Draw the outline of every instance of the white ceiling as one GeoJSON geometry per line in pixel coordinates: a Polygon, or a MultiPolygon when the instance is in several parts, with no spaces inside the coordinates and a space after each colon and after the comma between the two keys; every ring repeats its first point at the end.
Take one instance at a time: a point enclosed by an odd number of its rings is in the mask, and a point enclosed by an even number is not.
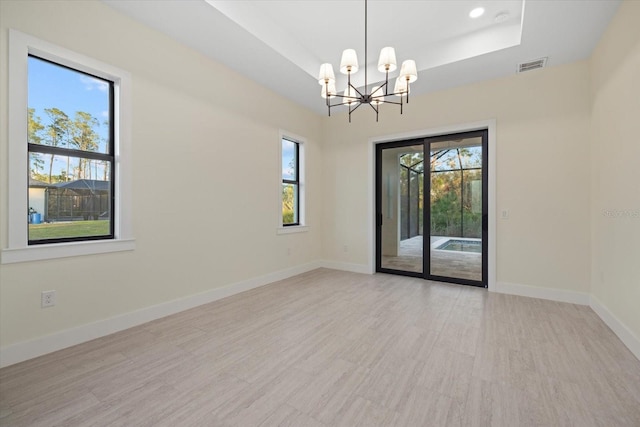
{"type": "MultiPolygon", "coordinates": [[[[376,68],[379,50],[386,45],[395,47],[399,65],[405,59],[415,59],[419,72],[418,81],[411,85],[411,94],[415,95],[514,74],[518,63],[548,57],[547,67],[588,58],[622,0],[430,0],[426,1],[370,0],[368,6],[368,84],[385,78],[376,68]],[[469,12],[480,5],[487,11],[480,18],[470,19],[469,12]],[[508,13],[508,19],[497,23],[495,17],[501,13],[508,13]]],[[[336,72],[338,91],[346,85],[346,79],[338,71],[342,49],[353,48],[357,51],[361,69],[354,77],[358,85],[364,84],[364,0],[278,0],[247,1],[239,0],[101,0],[106,4],[226,65],[242,74],[312,110],[326,115],[326,107],[316,80],[320,63],[331,62],[336,72]]]]}

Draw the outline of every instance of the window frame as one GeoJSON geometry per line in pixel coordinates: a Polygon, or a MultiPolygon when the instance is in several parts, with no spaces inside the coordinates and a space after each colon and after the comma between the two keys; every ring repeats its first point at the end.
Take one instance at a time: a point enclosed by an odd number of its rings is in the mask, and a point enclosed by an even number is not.
{"type": "Polygon", "coordinates": [[[10,28],[9,33],[9,85],[8,98],[9,116],[7,217],[7,221],[3,221],[2,227],[8,230],[3,246],[0,263],[4,264],[121,251],[134,250],[131,171],[131,77],[129,73],[121,69],[10,28]],[[28,219],[25,212],[28,207],[28,182],[29,170],[27,136],[28,92],[28,55],[36,57],[113,82],[113,150],[114,162],[112,174],[114,203],[112,207],[113,223],[113,238],[109,239],[37,244],[28,245],[28,219]]]}
{"type": "Polygon", "coordinates": [[[279,133],[278,145],[279,143],[278,178],[278,221],[277,234],[285,234],[308,231],[308,226],[306,222],[306,193],[305,170],[305,151],[306,140],[302,137],[281,130],[279,133]],[[296,202],[297,214],[297,223],[283,224],[282,207],[282,188],[283,184],[297,184],[298,193],[296,202]],[[296,180],[287,180],[282,177],[283,164],[282,160],[283,142],[284,140],[295,143],[297,152],[296,159],[296,180]]]}
{"type": "Polygon", "coordinates": [[[294,218],[297,221],[290,223],[284,223],[284,217],[282,225],[283,227],[300,226],[300,181],[299,179],[300,159],[299,155],[300,151],[300,145],[297,141],[284,137],[286,138],[282,138],[281,143],[282,145],[286,141],[294,144],[295,150],[294,156],[295,162],[294,168],[295,172],[295,179],[288,179],[282,178],[282,185],[288,184],[289,185],[293,185],[295,189],[294,198],[295,203],[294,212],[294,218]]]}
{"type": "MultiPolygon", "coordinates": [[[[81,159],[101,160],[109,163],[109,171],[115,171],[114,140],[114,82],[104,78],[39,57],[29,52],[28,57],[47,62],[53,65],[61,67],[73,72],[81,73],[87,76],[101,80],[108,83],[109,111],[109,125],[108,133],[109,137],[107,153],[87,151],[65,147],[58,147],[42,144],[34,144],[28,142],[27,146],[28,156],[32,153],[47,154],[59,156],[75,157],[81,159]]],[[[108,234],[104,235],[70,237],[43,239],[33,240],[28,238],[28,245],[37,245],[55,243],[88,241],[91,240],[110,240],[114,238],[114,227],[115,217],[111,214],[115,209],[116,203],[114,195],[114,190],[116,182],[114,173],[110,173],[109,186],[109,197],[110,209],[109,230],[108,234]]]]}

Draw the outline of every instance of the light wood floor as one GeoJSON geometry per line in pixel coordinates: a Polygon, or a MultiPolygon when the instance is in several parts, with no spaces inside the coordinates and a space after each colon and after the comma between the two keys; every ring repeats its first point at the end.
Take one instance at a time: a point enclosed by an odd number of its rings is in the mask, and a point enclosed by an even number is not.
{"type": "Polygon", "coordinates": [[[640,426],[640,363],[589,307],[490,293],[478,288],[434,283],[406,277],[379,274],[371,276],[322,269],[238,295],[100,339],[0,370],[0,425],[5,426],[369,426],[640,426]]]}

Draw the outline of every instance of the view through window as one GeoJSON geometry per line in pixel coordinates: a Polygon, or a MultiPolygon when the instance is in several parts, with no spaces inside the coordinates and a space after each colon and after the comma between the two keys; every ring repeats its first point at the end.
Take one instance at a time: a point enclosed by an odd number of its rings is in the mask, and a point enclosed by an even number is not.
{"type": "Polygon", "coordinates": [[[299,170],[299,143],[283,138],[282,141],[282,218],[283,226],[300,225],[299,214],[299,193],[300,189],[299,170]]]}
{"type": "Polygon", "coordinates": [[[29,161],[28,204],[25,208],[28,219],[28,242],[34,244],[103,239],[112,239],[114,235],[114,148],[113,140],[114,92],[113,82],[30,55],[28,59],[28,147],[29,161]]]}

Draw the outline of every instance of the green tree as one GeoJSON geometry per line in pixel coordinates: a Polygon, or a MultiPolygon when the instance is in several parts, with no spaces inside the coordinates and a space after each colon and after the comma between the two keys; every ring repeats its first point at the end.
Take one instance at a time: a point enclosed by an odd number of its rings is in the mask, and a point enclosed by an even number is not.
{"type": "MultiPolygon", "coordinates": [[[[68,144],[68,140],[70,125],[70,120],[66,113],[56,107],[44,109],[45,113],[49,116],[50,122],[46,127],[46,144],[54,147],[62,146],[64,142],[68,144]]],[[[48,182],[51,183],[52,181],[53,163],[55,155],[51,153],[49,163],[48,182]]]]}
{"type": "MultiPolygon", "coordinates": [[[[90,113],[79,111],[75,113],[74,120],[72,124],[71,131],[72,136],[71,141],[76,148],[83,151],[96,151],[99,146],[99,136],[96,130],[100,125],[99,121],[90,114],[90,113]]],[[[79,159],[77,174],[77,179],[82,179],[84,178],[91,179],[91,169],[88,159],[79,159]]]]}
{"type": "Polygon", "coordinates": [[[441,150],[431,153],[431,207],[432,211],[431,224],[432,234],[448,236],[471,237],[481,237],[481,210],[479,206],[481,193],[473,193],[479,190],[478,186],[472,187],[472,181],[481,181],[482,177],[481,168],[481,147],[466,147],[441,150]]]}
{"type": "MultiPolygon", "coordinates": [[[[28,108],[28,144],[42,144],[42,138],[41,134],[44,128],[38,116],[35,116],[35,108],[28,108]]],[[[30,153],[30,162],[31,160],[30,174],[33,179],[42,179],[41,171],[44,171],[44,161],[39,153],[30,153]]]]}
{"type": "Polygon", "coordinates": [[[288,184],[284,184],[282,188],[282,210],[283,224],[290,224],[294,222],[295,197],[294,192],[294,187],[288,184]]]}
{"type": "Polygon", "coordinates": [[[42,138],[41,133],[44,128],[40,120],[40,117],[35,115],[35,108],[28,108],[28,143],[33,144],[42,144],[42,138]]]}

